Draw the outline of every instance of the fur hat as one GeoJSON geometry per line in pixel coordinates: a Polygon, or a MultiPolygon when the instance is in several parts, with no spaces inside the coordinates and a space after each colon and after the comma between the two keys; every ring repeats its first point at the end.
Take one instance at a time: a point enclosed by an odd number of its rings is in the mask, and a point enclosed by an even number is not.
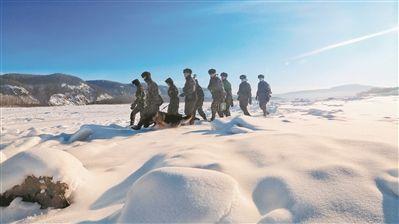
{"type": "Polygon", "coordinates": [[[224,72],[223,71],[220,75],[222,76],[220,77],[226,77],[227,79],[228,75],[228,74],[224,72]]]}
{"type": "Polygon", "coordinates": [[[192,70],[189,68],[187,68],[183,70],[183,73],[187,73],[192,74],[192,70]]]}
{"type": "Polygon", "coordinates": [[[216,72],[216,70],[214,69],[209,69],[208,72],[209,75],[215,74],[216,72]]]}
{"type": "Polygon", "coordinates": [[[147,71],[144,71],[141,75],[142,78],[146,79],[147,78],[151,78],[151,73],[147,71]]]}
{"type": "Polygon", "coordinates": [[[264,79],[264,75],[263,74],[259,74],[261,75],[258,75],[258,79],[264,79]]]}
{"type": "Polygon", "coordinates": [[[166,79],[165,82],[169,84],[173,84],[173,81],[170,77],[166,79]]]}
{"type": "Polygon", "coordinates": [[[240,77],[241,81],[242,79],[246,79],[247,78],[246,75],[240,75],[239,79],[240,77]]]}
{"type": "Polygon", "coordinates": [[[139,86],[141,84],[139,80],[137,79],[136,79],[132,81],[132,84],[136,85],[134,86],[139,86]]]}

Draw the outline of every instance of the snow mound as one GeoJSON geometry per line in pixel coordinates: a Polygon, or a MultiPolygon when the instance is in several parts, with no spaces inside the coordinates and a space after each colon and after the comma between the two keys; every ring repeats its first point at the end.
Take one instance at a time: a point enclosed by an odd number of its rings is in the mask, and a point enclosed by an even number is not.
{"type": "Polygon", "coordinates": [[[87,141],[95,139],[109,139],[115,137],[120,137],[133,135],[136,132],[133,130],[128,128],[113,124],[109,125],[101,125],[89,124],[87,125],[82,125],[79,130],[72,134],[65,135],[65,134],[60,136],[60,141],[66,143],[71,143],[77,141],[87,141]]]}
{"type": "Polygon", "coordinates": [[[41,138],[37,136],[32,136],[34,137],[25,137],[14,140],[13,142],[8,145],[2,150],[4,155],[6,158],[10,158],[19,153],[23,151],[29,150],[37,145],[41,142],[41,138]]]}
{"type": "Polygon", "coordinates": [[[68,143],[71,143],[75,141],[83,141],[89,138],[94,132],[93,130],[87,127],[83,127],[80,129],[75,133],[68,139],[68,143]]]}
{"type": "Polygon", "coordinates": [[[131,223],[150,222],[155,223],[198,222],[214,223],[228,219],[233,205],[237,200],[239,194],[238,185],[236,181],[228,175],[215,171],[192,168],[172,167],[167,167],[154,170],[140,178],[132,187],[127,196],[126,202],[118,221],[124,223],[131,223]]]}
{"type": "Polygon", "coordinates": [[[258,223],[291,223],[293,222],[293,218],[291,212],[285,209],[276,209],[263,216],[261,219],[258,223]]]}
{"type": "Polygon", "coordinates": [[[53,177],[54,182],[60,181],[68,185],[68,188],[65,194],[68,198],[74,190],[84,181],[87,171],[83,166],[81,162],[72,155],[64,151],[53,149],[40,148],[42,149],[29,150],[18,153],[1,164],[0,168],[2,172],[2,177],[1,194],[15,186],[23,183],[23,182],[27,177],[32,175],[37,177],[44,176],[53,177]]]}
{"type": "Polygon", "coordinates": [[[211,129],[215,131],[220,131],[221,133],[228,134],[237,134],[246,133],[258,130],[261,130],[255,126],[249,123],[240,117],[236,117],[227,122],[225,122],[221,120],[214,120],[211,124],[211,129]]]}
{"type": "Polygon", "coordinates": [[[294,205],[295,201],[291,191],[288,186],[284,180],[276,177],[267,177],[258,183],[253,193],[253,199],[258,208],[259,212],[262,214],[266,214],[276,209],[289,209],[294,205]]]}

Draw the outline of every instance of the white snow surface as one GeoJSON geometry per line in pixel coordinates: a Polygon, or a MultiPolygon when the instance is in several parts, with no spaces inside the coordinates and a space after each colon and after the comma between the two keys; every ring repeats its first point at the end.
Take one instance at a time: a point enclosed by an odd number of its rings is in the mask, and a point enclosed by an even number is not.
{"type": "Polygon", "coordinates": [[[1,216],[0,219],[1,223],[8,223],[17,220],[22,220],[35,215],[43,214],[46,210],[42,210],[40,209],[40,205],[37,203],[32,203],[24,202],[23,203],[22,198],[18,197],[13,200],[8,207],[0,207],[1,216]]]}
{"type": "MultiPolygon", "coordinates": [[[[205,169],[176,167],[167,167],[153,170],[134,183],[127,195],[127,198],[120,217],[118,221],[122,223],[141,223],[145,222],[154,223],[174,223],[178,222],[213,223],[231,220],[238,205],[240,205],[238,184],[232,177],[221,172],[213,171],[205,169]]],[[[246,211],[241,208],[239,212],[248,212],[249,210],[246,211]]],[[[244,220],[234,220],[237,221],[246,221],[244,220]]]]}
{"type": "MultiPolygon", "coordinates": [[[[213,122],[196,121],[196,125],[167,129],[148,129],[137,131],[126,128],[129,122],[130,105],[100,105],[24,108],[2,108],[1,150],[3,159],[1,173],[7,187],[20,181],[28,174],[61,176],[66,172],[73,182],[81,179],[73,192],[73,203],[68,208],[48,211],[41,210],[34,206],[17,206],[18,200],[8,207],[2,208],[2,220],[22,222],[59,223],[100,222],[104,223],[125,222],[195,222],[274,223],[306,222],[317,223],[399,223],[398,166],[398,96],[389,96],[363,99],[295,102],[285,101],[273,101],[268,105],[270,116],[264,119],[256,103],[250,107],[251,118],[244,116],[237,106],[232,109],[232,117],[218,118],[213,122]],[[16,167],[11,169],[2,167],[16,167]]],[[[205,103],[204,108],[209,117],[209,103],[205,103]]]]}

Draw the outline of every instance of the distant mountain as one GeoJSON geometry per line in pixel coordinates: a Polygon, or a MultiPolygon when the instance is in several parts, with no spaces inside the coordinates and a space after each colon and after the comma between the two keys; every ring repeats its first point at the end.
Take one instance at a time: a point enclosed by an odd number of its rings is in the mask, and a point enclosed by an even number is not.
{"type": "Polygon", "coordinates": [[[363,92],[362,92],[359,94],[357,94],[361,97],[367,97],[380,96],[384,96],[399,95],[399,87],[392,87],[384,88],[376,87],[378,88],[373,88],[367,91],[363,92]]]}
{"type": "Polygon", "coordinates": [[[326,89],[308,90],[292,92],[281,94],[277,94],[273,95],[274,97],[292,100],[299,99],[316,100],[320,100],[332,98],[346,98],[355,97],[359,94],[370,90],[376,87],[371,86],[354,84],[353,84],[349,84],[351,85],[344,85],[326,89]]]}
{"type": "Polygon", "coordinates": [[[96,103],[127,103],[132,102],[134,93],[135,93],[136,89],[135,85],[129,84],[125,84],[117,82],[110,81],[104,80],[90,80],[85,82],[94,89],[95,89],[98,94],[97,93],[97,98],[96,103]]]}
{"type": "Polygon", "coordinates": [[[97,96],[96,91],[80,78],[74,76],[56,73],[58,74],[45,75],[11,74],[5,74],[0,76],[0,83],[1,105],[4,106],[10,106],[19,105],[23,106],[46,105],[84,105],[95,101],[97,96]]]}
{"type": "MultiPolygon", "coordinates": [[[[1,106],[48,106],[71,105],[131,103],[134,99],[134,94],[136,90],[134,85],[105,80],[93,80],[85,81],[75,76],[58,73],[47,75],[38,75],[9,73],[0,76],[0,102],[1,106]]],[[[346,85],[325,89],[299,91],[281,94],[274,94],[273,99],[302,100],[320,100],[334,98],[346,98],[391,95],[398,95],[398,88],[381,88],[363,85],[354,85],[346,85]]],[[[167,93],[168,86],[159,85],[160,93],[165,103],[169,101],[167,93]]],[[[203,86],[206,101],[211,99],[210,92],[203,86]]]]}
{"type": "MultiPolygon", "coordinates": [[[[10,73],[8,74],[0,75],[0,102],[1,106],[48,106],[71,105],[102,104],[116,104],[131,103],[134,99],[134,94],[136,90],[134,85],[105,80],[93,80],[85,81],[75,76],[58,73],[47,75],[39,75],[10,73]]],[[[170,100],[167,94],[168,86],[159,85],[160,94],[166,103],[170,100]]],[[[205,89],[206,100],[209,100],[210,93],[205,89]]]]}

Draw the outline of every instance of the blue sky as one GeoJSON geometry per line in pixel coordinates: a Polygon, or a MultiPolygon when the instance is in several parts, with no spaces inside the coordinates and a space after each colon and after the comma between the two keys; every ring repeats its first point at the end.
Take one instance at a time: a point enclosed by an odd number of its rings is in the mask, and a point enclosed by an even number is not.
{"type": "Polygon", "coordinates": [[[107,79],[126,83],[139,76],[143,71],[148,70],[153,73],[154,79],[160,83],[170,76],[182,87],[184,81],[182,71],[187,66],[199,75],[201,84],[205,87],[208,81],[207,69],[214,68],[219,72],[227,72],[235,90],[239,83],[238,75],[247,74],[252,85],[256,85],[258,73],[265,74],[275,93],[296,90],[321,88],[350,83],[368,84],[380,86],[396,86],[398,82],[398,34],[397,30],[341,46],[340,43],[391,29],[398,26],[398,2],[315,2],[209,1],[192,2],[188,1],[74,1],[2,1],[2,73],[15,72],[38,74],[48,74],[58,72],[76,75],[86,80],[97,79],[107,79]],[[309,56],[297,57],[329,46],[338,46],[309,56]]]}

